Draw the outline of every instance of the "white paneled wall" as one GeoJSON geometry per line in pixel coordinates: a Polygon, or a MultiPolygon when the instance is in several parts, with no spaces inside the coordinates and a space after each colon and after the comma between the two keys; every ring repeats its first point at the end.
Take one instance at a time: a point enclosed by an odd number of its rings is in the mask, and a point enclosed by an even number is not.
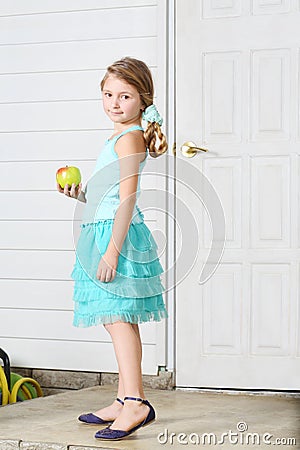
{"type": "MultiPolygon", "coordinates": [[[[3,0],[0,5],[0,265],[0,344],[10,355],[14,366],[104,371],[117,371],[109,336],[102,326],[88,329],[77,329],[72,326],[72,296],[73,282],[70,276],[75,260],[73,237],[73,217],[76,201],[67,198],[56,191],[55,175],[57,168],[67,164],[80,167],[84,183],[91,174],[96,160],[105,138],[111,134],[112,125],[103,112],[99,84],[109,63],[124,56],[131,56],[145,60],[152,70],[156,86],[157,103],[164,115],[165,100],[161,95],[165,90],[165,51],[164,8],[158,0],[47,0],[41,2],[36,0],[3,0]]],[[[161,336],[153,324],[145,324],[141,327],[144,350],[143,371],[150,374],[156,373],[157,364],[162,358],[157,353],[157,339],[161,336]]]]}

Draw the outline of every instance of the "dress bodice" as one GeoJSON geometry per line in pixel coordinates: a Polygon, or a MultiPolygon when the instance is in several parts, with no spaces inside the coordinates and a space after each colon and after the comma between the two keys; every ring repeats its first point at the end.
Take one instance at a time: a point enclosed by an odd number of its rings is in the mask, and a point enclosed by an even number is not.
{"type": "MultiPolygon", "coordinates": [[[[114,219],[116,211],[120,203],[119,191],[120,179],[120,173],[119,158],[114,148],[116,143],[121,136],[131,131],[138,130],[143,130],[142,126],[135,125],[120,133],[110,139],[106,139],[105,144],[98,156],[94,170],[85,188],[85,194],[86,202],[82,222],[96,222],[105,219],[114,219]]],[[[140,163],[136,199],[132,217],[132,222],[142,222],[144,217],[137,204],[137,200],[140,194],[140,183],[141,173],[146,163],[148,152],[147,148],[145,159],[140,163]]]]}

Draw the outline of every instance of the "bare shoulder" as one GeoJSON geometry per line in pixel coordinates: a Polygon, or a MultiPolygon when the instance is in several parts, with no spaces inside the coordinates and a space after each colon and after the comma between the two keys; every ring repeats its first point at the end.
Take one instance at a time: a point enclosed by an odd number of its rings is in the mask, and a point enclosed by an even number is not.
{"type": "Polygon", "coordinates": [[[142,161],[145,157],[146,145],[144,137],[142,131],[136,130],[127,133],[119,138],[115,145],[115,150],[119,157],[123,157],[134,154],[140,154],[140,160],[142,161]]]}

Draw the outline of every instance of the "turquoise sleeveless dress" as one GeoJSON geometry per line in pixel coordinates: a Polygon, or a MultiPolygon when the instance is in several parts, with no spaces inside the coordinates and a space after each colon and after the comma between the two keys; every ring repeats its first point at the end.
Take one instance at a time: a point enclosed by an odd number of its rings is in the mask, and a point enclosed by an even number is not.
{"type": "Polygon", "coordinates": [[[122,135],[134,130],[144,130],[138,125],[129,128],[111,139],[107,139],[104,147],[100,153],[93,173],[85,188],[85,199],[83,216],[80,226],[80,233],[76,248],[76,260],[70,277],[74,280],[73,298],[74,302],[74,316],[73,325],[79,327],[90,327],[98,324],[113,323],[118,321],[134,323],[140,323],[150,321],[157,321],[168,317],[162,294],[165,289],[161,281],[162,268],[157,253],[157,245],[150,230],[144,222],[144,216],[137,204],[137,200],[140,194],[140,177],[148,156],[148,148],[145,158],[140,164],[136,200],[130,225],[119,256],[115,279],[109,282],[102,282],[96,278],[97,268],[111,238],[115,214],[119,204],[119,184],[120,176],[118,156],[114,149],[115,144],[122,135]]]}

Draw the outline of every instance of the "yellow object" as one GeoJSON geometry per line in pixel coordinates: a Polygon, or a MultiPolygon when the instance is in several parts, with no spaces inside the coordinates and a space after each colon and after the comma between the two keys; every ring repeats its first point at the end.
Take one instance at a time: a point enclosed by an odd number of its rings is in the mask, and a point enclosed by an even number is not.
{"type": "Polygon", "coordinates": [[[38,397],[42,397],[43,395],[42,389],[37,381],[31,378],[22,378],[15,374],[14,373],[15,377],[19,378],[14,384],[10,393],[6,377],[4,370],[2,366],[0,366],[0,389],[2,393],[2,407],[10,403],[15,403],[18,399],[18,394],[20,390],[22,393],[22,398],[26,400],[31,399],[37,395],[38,397]]]}
{"type": "Polygon", "coordinates": [[[21,389],[23,393],[27,400],[30,399],[32,399],[32,396],[27,386],[26,387],[25,385],[21,387],[21,389]]]}
{"type": "Polygon", "coordinates": [[[9,397],[9,403],[15,403],[17,400],[17,396],[18,392],[21,387],[22,385],[22,388],[26,394],[27,397],[28,395],[30,400],[31,396],[30,391],[22,384],[27,383],[25,382],[32,384],[36,389],[36,390],[38,397],[42,397],[43,393],[41,388],[38,382],[31,378],[26,377],[19,380],[15,383],[12,389],[12,391],[9,397]]]}
{"type": "MultiPolygon", "coordinates": [[[[28,383],[24,383],[19,391],[18,390],[17,400],[23,401],[37,397],[36,389],[34,388],[32,384],[28,383]]],[[[22,376],[19,375],[15,373],[11,372],[10,376],[11,380],[10,390],[11,392],[14,385],[17,381],[22,379],[22,376]]]]}
{"type": "Polygon", "coordinates": [[[2,404],[3,406],[8,404],[9,400],[10,394],[8,387],[7,380],[3,369],[0,365],[0,385],[2,392],[2,404]]]}

